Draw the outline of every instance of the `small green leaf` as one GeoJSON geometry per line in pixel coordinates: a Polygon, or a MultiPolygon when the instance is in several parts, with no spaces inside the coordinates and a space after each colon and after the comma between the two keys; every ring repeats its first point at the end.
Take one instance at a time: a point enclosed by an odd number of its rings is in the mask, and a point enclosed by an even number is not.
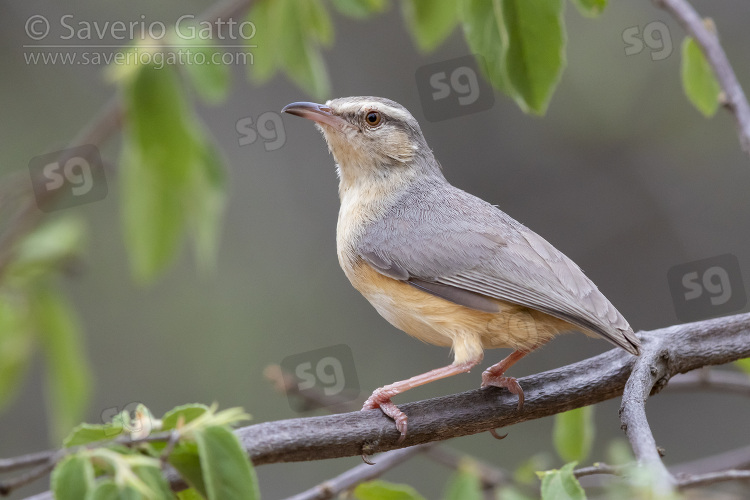
{"type": "Polygon", "coordinates": [[[196,253],[196,259],[200,267],[206,270],[213,270],[217,260],[222,218],[226,204],[226,177],[219,151],[213,145],[205,144],[200,149],[198,161],[194,168],[187,197],[193,202],[188,204],[188,223],[194,242],[196,253]]]}
{"type": "Polygon", "coordinates": [[[178,250],[185,221],[186,204],[185,196],[192,166],[199,154],[182,88],[173,68],[144,66],[125,90],[127,117],[121,162],[122,211],[125,238],[134,275],[142,282],[152,281],[174,258],[178,250]]]}
{"type": "Polygon", "coordinates": [[[234,433],[226,427],[220,426],[213,426],[195,431],[195,439],[198,447],[202,472],[208,495],[208,500],[232,500],[239,499],[256,500],[260,498],[256,476],[253,467],[234,433]]]}
{"type": "Polygon", "coordinates": [[[330,46],[333,42],[334,32],[332,22],[325,5],[321,0],[303,0],[299,6],[306,11],[305,15],[308,20],[310,32],[319,42],[326,46],[330,46]]]}
{"type": "Polygon", "coordinates": [[[507,34],[500,26],[501,19],[496,13],[498,3],[485,0],[463,0],[461,15],[464,33],[467,42],[473,53],[482,57],[479,61],[479,67],[493,86],[510,96],[514,96],[514,91],[509,81],[505,66],[505,55],[508,43],[507,34]]]}
{"type": "Polygon", "coordinates": [[[168,457],[168,461],[180,474],[183,479],[193,488],[199,492],[204,497],[208,497],[207,488],[204,479],[197,444],[193,442],[187,442],[181,441],[173,450],[168,457]]]}
{"type": "MultiPolygon", "coordinates": [[[[230,90],[231,75],[229,66],[221,62],[221,51],[213,47],[199,47],[195,46],[190,48],[193,53],[193,61],[186,63],[182,67],[190,79],[193,86],[203,100],[209,103],[216,103],[224,101],[230,90]]],[[[204,40],[204,44],[210,43],[204,40]]]]}
{"type": "Polygon", "coordinates": [[[750,358],[747,358],[736,361],[735,364],[736,366],[749,375],[750,375],[750,358]]]}
{"type": "Polygon", "coordinates": [[[438,2],[427,0],[405,0],[401,2],[403,14],[410,31],[418,46],[423,51],[432,51],[451,34],[458,22],[458,0],[442,0],[438,2]]]}
{"type": "Polygon", "coordinates": [[[95,488],[89,494],[86,500],[122,500],[121,498],[119,489],[112,479],[103,479],[96,482],[95,488]]]}
{"type": "Polygon", "coordinates": [[[172,500],[174,497],[168,484],[159,467],[155,466],[132,466],[132,471],[154,494],[153,496],[149,496],[147,500],[172,500]]]}
{"type": "Polygon", "coordinates": [[[246,67],[249,79],[258,83],[262,83],[270,79],[275,73],[279,65],[279,53],[277,47],[277,38],[285,36],[284,31],[277,31],[282,28],[279,17],[279,10],[281,2],[269,0],[255,1],[248,13],[247,21],[253,23],[256,28],[255,36],[250,40],[251,44],[256,46],[249,51],[253,54],[252,63],[246,67]]]}
{"type": "Polygon", "coordinates": [[[341,13],[348,16],[358,18],[365,18],[377,13],[384,11],[388,4],[386,0],[332,0],[331,2],[334,7],[341,13]]]}
{"type": "Polygon", "coordinates": [[[176,407],[166,413],[165,414],[162,419],[162,430],[165,431],[175,429],[181,417],[184,425],[205,413],[209,408],[205,405],[195,403],[197,404],[187,404],[176,407]]]}
{"type": "Polygon", "coordinates": [[[424,497],[419,494],[415,489],[408,485],[392,483],[380,480],[376,480],[359,484],[353,491],[354,497],[359,500],[424,500],[424,497]]]}
{"type": "Polygon", "coordinates": [[[721,88],[714,74],[701,49],[692,37],[686,37],[682,46],[682,64],[681,71],[683,88],[686,95],[690,101],[704,116],[709,117],[713,116],[718,108],[721,88]]]}
{"type": "Polygon", "coordinates": [[[590,17],[598,17],[602,13],[604,9],[607,5],[607,0],[572,0],[573,4],[577,7],[579,11],[583,16],[590,17]]]}
{"type": "Polygon", "coordinates": [[[0,292],[0,410],[12,400],[28,367],[32,353],[33,337],[29,321],[29,315],[28,306],[24,296],[9,292],[0,292]]]}
{"type": "Polygon", "coordinates": [[[447,485],[445,497],[446,500],[482,500],[483,496],[481,484],[479,477],[474,465],[469,461],[466,462],[460,466],[458,470],[453,476],[447,485]]]}
{"type": "Polygon", "coordinates": [[[593,406],[586,406],[555,415],[553,438],[555,448],[559,456],[566,462],[576,461],[581,462],[585,460],[590,452],[594,441],[595,427],[593,420],[593,406]]]}
{"type": "Polygon", "coordinates": [[[83,245],[86,229],[85,225],[79,217],[61,217],[42,224],[22,240],[17,249],[11,268],[11,273],[15,276],[21,275],[34,276],[48,272],[51,268],[55,267],[79,253],[83,245]]]}
{"type": "Polygon", "coordinates": [[[195,489],[190,488],[176,493],[178,500],[204,500],[204,497],[199,494],[195,489]]]}
{"type": "Polygon", "coordinates": [[[47,380],[47,401],[50,414],[51,434],[56,442],[62,439],[81,419],[88,403],[91,389],[91,370],[83,346],[82,336],[77,318],[60,293],[41,286],[34,295],[32,305],[33,315],[45,355],[47,380]]]}
{"type": "Polygon", "coordinates": [[[564,466],[558,470],[547,471],[541,474],[542,478],[541,492],[542,500],[586,500],[586,494],[578,481],[573,474],[573,470],[577,462],[572,462],[564,466]]]}
{"type": "Polygon", "coordinates": [[[94,467],[88,459],[78,455],[71,455],[62,460],[55,468],[52,473],[51,480],[51,489],[56,500],[80,500],[86,498],[86,495],[93,490],[95,483],[94,467]]]}
{"type": "Polygon", "coordinates": [[[495,12],[501,21],[500,28],[508,42],[504,60],[506,73],[514,91],[513,97],[524,111],[541,115],[545,113],[566,63],[565,54],[566,38],[564,20],[564,4],[562,0],[496,0],[495,12]]]}
{"type": "Polygon", "coordinates": [[[101,441],[114,439],[122,433],[123,429],[122,422],[120,421],[102,425],[82,423],[77,426],[63,439],[63,447],[71,447],[101,441]]]}

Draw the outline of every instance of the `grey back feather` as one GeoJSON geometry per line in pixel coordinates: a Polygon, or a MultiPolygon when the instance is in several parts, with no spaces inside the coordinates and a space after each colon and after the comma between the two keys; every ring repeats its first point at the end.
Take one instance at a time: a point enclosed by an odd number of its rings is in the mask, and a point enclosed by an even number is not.
{"type": "Polygon", "coordinates": [[[369,223],[356,245],[358,254],[381,273],[392,278],[407,281],[424,290],[457,303],[480,310],[491,311],[492,307],[482,296],[491,297],[545,312],[600,336],[636,355],[641,344],[625,319],[574,263],[545,240],[494,206],[450,184],[437,172],[412,183],[380,220],[369,223]]]}

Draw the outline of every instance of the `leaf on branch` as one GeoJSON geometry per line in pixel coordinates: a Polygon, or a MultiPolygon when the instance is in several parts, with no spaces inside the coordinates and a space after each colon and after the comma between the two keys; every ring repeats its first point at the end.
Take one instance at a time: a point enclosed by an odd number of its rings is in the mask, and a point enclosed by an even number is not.
{"type": "Polygon", "coordinates": [[[496,16],[501,20],[500,27],[505,33],[507,44],[504,61],[509,81],[515,91],[513,97],[524,111],[541,115],[545,113],[566,63],[565,54],[566,38],[564,20],[564,4],[562,0],[539,0],[531,2],[527,0],[496,0],[495,5],[496,16]]]}
{"type": "Polygon", "coordinates": [[[94,468],[90,460],[84,457],[77,455],[72,455],[62,460],[54,469],[51,476],[51,489],[56,500],[79,500],[87,498],[87,494],[93,490],[95,485],[95,477],[94,468]]]}
{"type": "Polygon", "coordinates": [[[573,474],[573,470],[577,462],[572,462],[557,470],[548,471],[539,473],[542,480],[541,490],[542,500],[586,500],[586,494],[578,481],[573,474]]]}
{"type": "Polygon", "coordinates": [[[747,358],[736,361],[735,364],[736,366],[749,375],[750,375],[750,358],[747,358]]]}
{"type": "Polygon", "coordinates": [[[420,50],[425,51],[431,51],[441,44],[455,28],[458,22],[458,0],[444,0],[437,2],[429,0],[403,0],[401,4],[404,18],[411,33],[420,50]]]}
{"type": "Polygon", "coordinates": [[[692,104],[706,117],[712,117],[715,113],[719,106],[719,99],[721,88],[713,72],[700,47],[692,37],[686,37],[682,45],[682,58],[681,73],[684,92],[692,104]]]}
{"type": "Polygon", "coordinates": [[[594,441],[595,427],[593,420],[594,406],[586,406],[555,415],[553,441],[558,455],[566,462],[578,461],[583,462],[590,452],[594,441]]]}
{"type": "Polygon", "coordinates": [[[33,349],[33,338],[29,318],[28,304],[25,297],[11,291],[0,291],[0,411],[15,395],[21,380],[28,367],[33,349]]]}
{"type": "Polygon", "coordinates": [[[523,111],[541,115],[545,113],[566,63],[565,56],[566,38],[564,24],[564,5],[562,0],[539,0],[532,2],[521,0],[464,0],[462,12],[463,26],[467,42],[474,53],[481,55],[486,66],[483,70],[492,85],[514,99],[523,111]]]}
{"type": "Polygon", "coordinates": [[[91,386],[91,370],[83,348],[82,335],[78,321],[73,311],[59,292],[47,287],[39,287],[32,298],[32,316],[36,322],[36,327],[45,354],[47,378],[47,400],[50,416],[51,434],[57,442],[79,422],[88,404],[91,386]]]}
{"type": "Polygon", "coordinates": [[[586,17],[598,17],[603,11],[606,6],[607,6],[608,0],[571,0],[572,2],[578,9],[581,14],[586,17]]]}
{"type": "Polygon", "coordinates": [[[195,438],[200,457],[200,463],[207,493],[208,500],[240,499],[255,500],[261,499],[255,472],[236,435],[226,427],[214,426],[199,430],[195,434],[195,438]]]}
{"type": "Polygon", "coordinates": [[[384,11],[388,5],[387,0],[332,0],[331,3],[339,12],[345,15],[356,18],[365,18],[377,13],[384,11]]]}
{"type": "Polygon", "coordinates": [[[476,467],[470,460],[465,460],[460,466],[447,485],[445,497],[446,500],[483,500],[482,485],[476,467]]]}
{"type": "Polygon", "coordinates": [[[127,116],[121,161],[122,181],[123,224],[133,273],[141,282],[150,282],[173,261],[177,255],[184,231],[189,229],[195,238],[199,263],[208,268],[214,262],[217,246],[219,221],[225,205],[223,169],[209,139],[190,111],[181,85],[173,67],[158,68],[144,65],[132,78],[124,81],[127,116]]]}
{"type": "Polygon", "coordinates": [[[353,494],[357,500],[424,500],[424,497],[419,494],[414,488],[408,485],[391,483],[386,481],[378,480],[361,483],[354,489],[353,494]]]}
{"type": "Polygon", "coordinates": [[[326,43],[333,38],[331,24],[324,7],[315,0],[262,0],[254,5],[247,18],[259,27],[254,40],[255,45],[253,65],[248,67],[248,76],[253,80],[259,82],[267,81],[279,68],[284,70],[291,80],[301,88],[319,99],[325,98],[330,92],[330,84],[326,68],[319,47],[320,42],[326,43]]]}

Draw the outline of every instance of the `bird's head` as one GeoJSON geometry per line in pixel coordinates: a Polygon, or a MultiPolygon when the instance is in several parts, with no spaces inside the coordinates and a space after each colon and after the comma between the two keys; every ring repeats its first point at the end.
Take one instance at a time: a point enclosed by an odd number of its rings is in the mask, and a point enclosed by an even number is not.
{"type": "Polygon", "coordinates": [[[440,169],[425,141],[418,123],[402,105],[388,99],[376,97],[347,97],[328,101],[324,104],[297,102],[285,106],[282,111],[314,121],[322,133],[337,164],[342,182],[351,183],[364,180],[402,178],[413,178],[414,174],[440,169]]]}

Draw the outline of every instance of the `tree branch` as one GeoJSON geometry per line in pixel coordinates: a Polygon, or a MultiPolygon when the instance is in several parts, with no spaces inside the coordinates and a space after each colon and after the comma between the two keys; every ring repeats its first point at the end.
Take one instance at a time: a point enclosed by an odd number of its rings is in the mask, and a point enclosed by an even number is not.
{"type": "MultiPolygon", "coordinates": [[[[403,446],[407,446],[474,434],[550,415],[613,398],[621,394],[636,358],[620,350],[612,350],[572,365],[520,379],[527,398],[522,411],[517,410],[517,400],[505,390],[493,388],[481,389],[398,406],[409,416],[409,433],[403,446]]],[[[262,423],[236,430],[255,465],[283,462],[315,460],[376,453],[401,447],[397,444],[399,435],[392,421],[376,410],[262,423]]],[[[638,334],[644,342],[644,349],[665,351],[666,359],[656,378],[659,389],[673,375],[709,365],[721,364],[750,356],[750,313],[676,326],[638,334]]]]}
{"type": "Polygon", "coordinates": [[[725,106],[734,116],[737,123],[739,140],[741,147],[746,153],[750,154],[750,106],[716,34],[707,29],[698,13],[686,0],[653,0],[657,6],[669,12],[683,27],[690,36],[696,40],[712,68],[725,95],[725,106]]]}

